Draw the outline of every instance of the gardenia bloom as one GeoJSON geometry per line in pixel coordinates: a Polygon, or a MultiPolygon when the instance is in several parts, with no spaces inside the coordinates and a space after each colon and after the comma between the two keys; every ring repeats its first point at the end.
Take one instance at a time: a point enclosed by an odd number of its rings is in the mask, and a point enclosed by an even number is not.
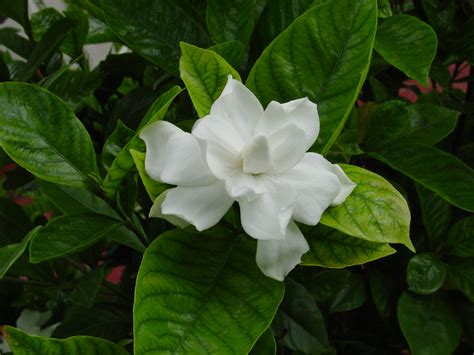
{"type": "Polygon", "coordinates": [[[319,154],[305,152],[314,144],[319,132],[319,118],[316,105],[306,98],[295,100],[282,104],[272,101],[265,110],[254,95],[241,83],[229,77],[227,84],[219,98],[213,104],[209,114],[196,122],[191,133],[187,133],[170,123],[163,121],[153,123],[144,129],[140,135],[146,145],[145,170],[155,180],[178,186],[168,190],[157,198],[150,212],[150,216],[164,218],[177,225],[193,224],[199,232],[216,225],[235,201],[239,203],[243,230],[258,241],[256,260],[263,274],[280,281],[300,262],[302,254],[309,250],[308,244],[294,221],[315,226],[320,220],[322,213],[330,206],[342,203],[355,187],[339,166],[332,164],[319,154]]]}

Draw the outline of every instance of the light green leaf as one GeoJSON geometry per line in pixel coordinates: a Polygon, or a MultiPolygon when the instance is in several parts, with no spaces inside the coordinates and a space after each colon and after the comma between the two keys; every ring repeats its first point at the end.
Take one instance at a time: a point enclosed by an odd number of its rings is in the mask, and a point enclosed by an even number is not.
{"type": "Polygon", "coordinates": [[[302,265],[309,266],[320,266],[328,268],[342,268],[350,266],[363,264],[392,254],[397,252],[386,243],[376,243],[357,238],[352,237],[331,228],[321,226],[314,227],[310,234],[304,233],[311,249],[302,257],[302,265]]]}
{"type": "Polygon", "coordinates": [[[225,1],[217,0],[207,0],[206,18],[207,26],[212,39],[215,43],[219,43],[234,40],[238,40],[244,44],[249,42],[253,31],[254,21],[254,15],[255,0],[229,0],[225,1]]]}
{"type": "Polygon", "coordinates": [[[32,85],[17,83],[1,83],[0,88],[0,141],[6,153],[21,166],[42,179],[56,183],[77,187],[90,187],[99,176],[96,163],[96,159],[91,140],[85,128],[75,116],[69,106],[48,91],[32,85]]]}
{"type": "Polygon", "coordinates": [[[270,324],[283,297],[284,284],[264,276],[258,268],[255,261],[256,244],[251,240],[233,235],[228,230],[216,230],[203,233],[196,233],[184,230],[174,230],[161,235],[146,250],[138,275],[135,295],[134,314],[135,353],[139,355],[154,352],[189,354],[221,354],[232,353],[243,354],[248,353],[256,341],[270,324]]]}
{"type": "Polygon", "coordinates": [[[81,251],[103,239],[113,236],[120,233],[120,229],[125,228],[121,222],[106,216],[87,214],[81,214],[79,215],[67,215],[55,218],[51,220],[44,226],[36,230],[33,234],[29,249],[30,255],[30,262],[35,263],[67,255],[81,251]]]}
{"type": "Polygon", "coordinates": [[[213,102],[219,97],[228,80],[228,76],[232,75],[235,79],[240,80],[239,74],[221,57],[213,51],[200,48],[182,42],[180,45],[182,54],[180,61],[180,69],[181,77],[185,84],[197,112],[200,117],[207,115],[213,102]]]}
{"type": "MultiPolygon", "coordinates": [[[[109,197],[113,197],[115,195],[120,184],[134,166],[134,162],[130,154],[130,150],[145,152],[145,144],[139,137],[140,128],[135,135],[122,149],[111,164],[109,171],[103,182],[103,188],[109,197]]],[[[140,126],[144,127],[148,124],[163,119],[167,112],[169,107],[175,98],[182,90],[179,86],[174,86],[164,93],[154,102],[149,110],[155,113],[152,115],[147,113],[145,116],[146,120],[142,121],[140,126]]]]}
{"type": "Polygon", "coordinates": [[[324,353],[329,347],[329,342],[326,330],[324,319],[315,301],[308,291],[301,285],[292,280],[287,278],[285,281],[286,290],[284,299],[275,318],[273,327],[277,330],[277,334],[286,331],[286,335],[281,339],[281,343],[293,350],[306,353],[317,354],[324,353]]]}
{"type": "Polygon", "coordinates": [[[357,186],[343,204],[327,209],[320,220],[322,224],[336,229],[346,234],[372,242],[381,243],[399,243],[403,244],[413,251],[415,250],[409,237],[410,213],[406,200],[392,185],[379,175],[356,166],[346,165],[340,165],[347,175],[357,186]]]}
{"type": "Polygon", "coordinates": [[[414,294],[406,290],[399,299],[397,311],[400,327],[407,341],[413,355],[421,354],[440,355],[452,354],[457,347],[460,340],[462,329],[460,320],[451,308],[449,304],[445,302],[439,294],[435,294],[430,296],[423,296],[414,294]]]}
{"type": "Polygon", "coordinates": [[[131,2],[127,0],[101,0],[103,12],[108,24],[119,38],[137,53],[174,75],[178,76],[179,40],[202,46],[210,43],[205,27],[201,22],[197,12],[187,1],[153,0],[136,0],[131,2]]]}
{"type": "Polygon", "coordinates": [[[266,48],[251,70],[246,84],[257,96],[265,107],[271,100],[284,102],[303,97],[307,97],[317,104],[321,123],[321,131],[314,149],[325,154],[337,138],[342,129],[363,84],[367,73],[375,34],[377,17],[376,0],[333,0],[312,8],[299,17],[266,48]]]}
{"type": "Polygon", "coordinates": [[[156,181],[149,177],[145,170],[145,163],[144,165],[145,158],[145,154],[134,150],[129,150],[132,157],[141,179],[146,190],[151,200],[153,201],[164,191],[169,188],[169,185],[156,181]]]}
{"type": "Polygon", "coordinates": [[[41,354],[59,354],[78,355],[82,354],[95,355],[126,355],[129,353],[125,349],[116,344],[104,339],[87,336],[75,336],[65,339],[60,339],[48,338],[30,335],[18,329],[8,326],[3,330],[10,347],[16,355],[41,354]]]}
{"type": "Polygon", "coordinates": [[[457,288],[464,294],[469,301],[474,303],[474,258],[461,258],[454,260],[450,261],[448,267],[450,280],[454,285],[457,288]]]}
{"type": "Polygon", "coordinates": [[[376,152],[369,152],[368,154],[411,178],[425,187],[434,192],[447,201],[456,206],[467,211],[474,212],[474,171],[468,166],[456,157],[439,149],[418,144],[398,144],[385,147],[384,149],[376,152]]]}
{"type": "Polygon", "coordinates": [[[448,254],[463,257],[474,257],[474,216],[470,216],[463,219],[455,224],[450,230],[448,236],[446,240],[446,248],[448,254]]]}
{"type": "Polygon", "coordinates": [[[36,227],[36,228],[26,235],[20,243],[10,244],[0,248],[0,279],[4,277],[4,276],[10,268],[21,256],[24,252],[28,244],[35,233],[40,227],[36,227]]]}
{"type": "Polygon", "coordinates": [[[384,20],[378,25],[376,38],[374,46],[377,52],[381,54],[386,61],[405,73],[408,77],[416,80],[426,87],[428,86],[428,76],[431,64],[435,56],[437,48],[437,37],[435,31],[427,24],[415,17],[407,15],[395,15],[384,20]]]}
{"type": "Polygon", "coordinates": [[[413,258],[410,259],[407,268],[407,282],[409,289],[417,293],[427,295],[436,292],[444,283],[446,276],[446,265],[435,255],[427,253],[416,254],[413,258]]]}

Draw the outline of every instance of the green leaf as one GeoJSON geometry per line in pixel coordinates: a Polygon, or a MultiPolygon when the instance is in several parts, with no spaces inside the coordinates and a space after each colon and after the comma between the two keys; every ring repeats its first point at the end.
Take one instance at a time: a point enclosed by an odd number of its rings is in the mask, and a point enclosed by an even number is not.
{"type": "Polygon", "coordinates": [[[62,18],[53,24],[47,31],[33,50],[24,69],[17,74],[17,81],[27,81],[31,79],[41,64],[49,59],[59,47],[69,32],[76,26],[76,22],[67,18],[62,18]]]}
{"type": "Polygon", "coordinates": [[[376,37],[374,46],[377,52],[381,54],[385,60],[406,74],[408,77],[416,80],[426,87],[428,86],[428,78],[431,64],[435,56],[437,48],[437,39],[436,34],[432,28],[427,24],[415,17],[407,15],[395,15],[384,20],[378,25],[376,37]]]}
{"type": "Polygon", "coordinates": [[[200,48],[182,42],[180,45],[182,54],[180,61],[180,69],[181,77],[184,82],[198,114],[201,118],[209,113],[212,103],[219,97],[228,80],[228,76],[232,75],[235,79],[240,80],[239,74],[221,57],[213,51],[200,48]]]}
{"type": "Polygon", "coordinates": [[[385,18],[390,17],[392,16],[392,12],[391,7],[390,0],[379,0],[377,1],[378,5],[378,17],[381,18],[385,18]]]}
{"type": "Polygon", "coordinates": [[[17,34],[18,30],[13,28],[4,28],[0,30],[0,43],[15,53],[22,57],[26,59],[30,56],[33,49],[33,45],[25,38],[17,34]]]}
{"type": "Polygon", "coordinates": [[[337,270],[335,269],[333,270],[324,270],[318,273],[310,284],[310,292],[317,302],[327,302],[333,300],[341,290],[347,283],[351,275],[351,271],[346,269],[341,269],[337,270]]]}
{"type": "Polygon", "coordinates": [[[244,44],[249,42],[253,31],[254,21],[254,15],[255,0],[229,0],[225,1],[217,0],[207,0],[206,18],[207,26],[212,39],[215,43],[219,43],[234,40],[238,40],[244,44]]]}
{"type": "Polygon", "coordinates": [[[33,226],[28,216],[25,212],[22,207],[8,199],[4,198],[0,198],[0,247],[6,245],[20,242],[23,238],[33,227],[33,226]]]}
{"type": "Polygon", "coordinates": [[[328,268],[342,268],[350,266],[363,264],[392,254],[397,252],[386,243],[374,243],[362,239],[349,236],[334,229],[319,225],[312,229],[311,234],[305,233],[310,249],[302,258],[302,265],[309,266],[320,266],[328,268]]]}
{"type": "Polygon", "coordinates": [[[366,286],[365,288],[364,280],[361,274],[353,272],[351,272],[346,284],[339,292],[331,304],[330,308],[330,312],[334,313],[337,312],[344,312],[352,310],[361,307],[365,302],[367,297],[366,286]]]}
{"type": "MultiPolygon", "coordinates": [[[[113,197],[115,195],[120,184],[134,166],[134,162],[130,154],[131,149],[141,152],[145,152],[145,146],[143,141],[139,137],[140,128],[135,135],[122,149],[111,164],[109,171],[103,182],[103,188],[109,197],[113,197]]],[[[163,119],[167,112],[169,107],[175,98],[182,90],[179,86],[173,86],[173,87],[161,95],[154,103],[150,109],[156,114],[152,115],[145,115],[146,120],[139,125],[144,127],[148,124],[163,119]]]]}
{"type": "Polygon", "coordinates": [[[415,251],[409,236],[410,212],[406,200],[392,185],[379,175],[359,167],[348,165],[340,165],[347,175],[357,186],[342,205],[328,208],[323,215],[320,222],[325,225],[336,229],[348,235],[366,240],[370,242],[383,243],[401,243],[411,250],[415,251]]]}
{"type": "Polygon", "coordinates": [[[76,336],[62,340],[58,339],[48,338],[30,335],[18,329],[8,326],[3,330],[10,347],[14,353],[18,355],[39,354],[60,354],[77,355],[86,353],[89,355],[125,355],[129,353],[118,345],[104,339],[85,336],[76,336]]]}
{"type": "Polygon", "coordinates": [[[257,61],[249,74],[247,85],[257,96],[265,107],[271,100],[283,102],[303,97],[307,97],[317,104],[321,123],[321,131],[315,149],[325,154],[336,140],[350,113],[367,74],[376,29],[377,9],[375,0],[333,0],[319,6],[315,6],[299,17],[268,46],[257,61]]]}
{"type": "Polygon", "coordinates": [[[89,307],[93,305],[100,287],[102,280],[104,276],[104,269],[98,268],[87,273],[83,276],[77,280],[75,280],[75,286],[73,292],[69,296],[69,301],[82,306],[89,307]]]}
{"type": "Polygon", "coordinates": [[[378,271],[369,273],[369,284],[372,298],[375,305],[379,314],[385,321],[389,320],[395,305],[396,299],[395,297],[398,297],[398,280],[394,281],[389,274],[384,274],[378,271]]]}
{"type": "Polygon", "coordinates": [[[474,216],[470,216],[465,218],[458,222],[450,229],[446,242],[446,248],[448,254],[463,257],[474,257],[474,216]]]}
{"type": "Polygon", "coordinates": [[[276,345],[275,338],[271,329],[272,328],[268,328],[260,337],[248,355],[275,355],[277,349],[276,345]]]}
{"type": "Polygon", "coordinates": [[[197,11],[185,1],[156,0],[139,0],[131,2],[127,0],[102,0],[101,4],[108,24],[119,38],[125,42],[131,49],[173,75],[178,75],[178,62],[180,55],[178,42],[183,41],[205,47],[210,42],[205,28],[201,22],[197,11]]]}
{"type": "Polygon", "coordinates": [[[369,152],[368,154],[411,178],[425,187],[434,192],[447,201],[456,206],[467,211],[474,212],[474,171],[455,156],[435,148],[417,144],[401,144],[386,147],[382,150],[375,152],[369,152]]]}
{"type": "Polygon", "coordinates": [[[14,1],[8,0],[0,0],[0,16],[8,17],[12,19],[21,25],[30,38],[32,37],[32,32],[28,14],[28,0],[18,0],[14,1]]]}
{"type": "Polygon", "coordinates": [[[292,280],[287,278],[285,281],[286,290],[284,299],[275,318],[273,327],[277,330],[277,334],[286,331],[286,335],[282,338],[280,342],[287,347],[296,351],[301,351],[305,353],[315,353],[319,354],[325,352],[329,347],[329,343],[325,325],[324,319],[314,299],[304,287],[292,280]]]}
{"type": "Polygon", "coordinates": [[[134,150],[129,150],[134,162],[144,186],[151,200],[154,201],[164,191],[169,188],[169,185],[156,181],[149,177],[145,170],[145,163],[144,165],[145,158],[145,154],[134,150]]]}
{"type": "Polygon", "coordinates": [[[39,227],[37,227],[26,235],[20,243],[12,244],[7,245],[1,248],[0,249],[0,279],[4,277],[4,276],[10,268],[21,256],[24,252],[28,244],[35,233],[39,227]]]}
{"type": "Polygon", "coordinates": [[[365,144],[367,150],[377,150],[389,144],[400,143],[417,143],[427,145],[434,145],[448,135],[455,127],[457,123],[458,112],[431,104],[422,104],[408,105],[404,102],[395,100],[386,102],[378,106],[375,111],[370,117],[369,121],[365,129],[365,144]]]}
{"type": "Polygon", "coordinates": [[[121,220],[120,216],[115,211],[107,202],[89,191],[85,190],[52,183],[40,179],[36,179],[39,185],[41,190],[57,208],[66,214],[72,214],[93,213],[102,215],[121,220]]]}
{"type": "Polygon", "coordinates": [[[417,183],[415,184],[419,199],[423,222],[426,231],[429,239],[431,248],[435,250],[445,238],[449,228],[451,219],[451,213],[452,209],[450,204],[441,198],[437,194],[417,183]]]}
{"type": "Polygon", "coordinates": [[[461,336],[461,322],[448,303],[445,302],[439,294],[428,296],[417,295],[407,291],[402,294],[399,300],[397,309],[400,326],[403,333],[413,354],[420,354],[441,355],[452,354],[457,347],[461,336]]]}
{"type": "Polygon", "coordinates": [[[454,260],[450,261],[448,267],[449,275],[450,279],[454,286],[462,292],[466,297],[469,301],[474,303],[474,258],[461,258],[454,260]]]}
{"type": "Polygon", "coordinates": [[[16,162],[24,168],[42,179],[60,184],[78,187],[90,187],[99,176],[96,163],[96,159],[91,140],[86,130],[68,106],[54,95],[43,89],[28,84],[16,83],[1,83],[0,88],[0,141],[6,153],[16,162]]]}
{"type": "Polygon", "coordinates": [[[120,229],[125,228],[122,223],[109,217],[99,215],[87,214],[79,215],[67,215],[55,218],[51,220],[44,226],[36,230],[33,234],[29,249],[30,255],[30,262],[34,263],[38,263],[42,261],[56,258],[81,251],[101,240],[119,233],[120,229]]]}
{"type": "Polygon", "coordinates": [[[427,295],[436,292],[444,283],[446,276],[446,265],[435,255],[427,253],[416,254],[413,258],[410,259],[407,268],[407,282],[409,289],[417,293],[427,295]]]}
{"type": "Polygon", "coordinates": [[[129,128],[120,120],[119,120],[113,132],[107,139],[102,148],[101,161],[106,170],[109,171],[112,164],[114,160],[123,148],[134,136],[135,132],[129,128]]]}
{"type": "Polygon", "coordinates": [[[240,41],[234,40],[233,41],[229,41],[217,44],[210,47],[208,49],[213,51],[220,55],[223,59],[229,63],[232,68],[239,68],[241,65],[244,58],[245,52],[245,47],[240,41]]]}
{"type": "Polygon", "coordinates": [[[233,235],[225,230],[216,230],[203,233],[195,233],[184,230],[174,230],[161,235],[146,250],[137,278],[134,309],[135,354],[139,355],[151,352],[165,352],[185,354],[232,353],[244,354],[248,352],[260,336],[270,324],[283,297],[283,284],[264,276],[258,268],[255,261],[255,241],[233,235]]]}

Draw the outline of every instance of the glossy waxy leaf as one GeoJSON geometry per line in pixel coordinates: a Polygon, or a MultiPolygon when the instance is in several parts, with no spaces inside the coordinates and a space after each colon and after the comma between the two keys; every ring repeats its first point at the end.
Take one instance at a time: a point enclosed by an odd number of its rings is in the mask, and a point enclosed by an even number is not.
{"type": "Polygon", "coordinates": [[[378,5],[378,14],[379,18],[386,18],[392,16],[392,12],[391,7],[390,0],[379,0],[377,1],[378,5]]]}
{"type": "Polygon", "coordinates": [[[244,58],[245,52],[245,47],[240,41],[234,40],[230,41],[219,43],[208,48],[208,49],[213,51],[220,55],[224,59],[234,68],[239,68],[244,58]]]}
{"type": "Polygon", "coordinates": [[[37,227],[27,234],[20,243],[11,244],[4,246],[0,248],[0,279],[4,277],[7,272],[15,262],[24,252],[35,232],[39,227],[37,227]]]}
{"type": "Polygon", "coordinates": [[[246,84],[257,96],[265,107],[271,100],[284,102],[303,97],[307,97],[317,104],[321,123],[321,130],[315,149],[326,153],[337,138],[345,123],[367,74],[376,29],[377,9],[376,0],[333,0],[312,8],[299,17],[266,48],[251,70],[246,84]]]}
{"type": "Polygon", "coordinates": [[[1,83],[0,88],[0,141],[6,153],[21,166],[42,179],[60,184],[78,187],[89,187],[93,184],[93,180],[98,179],[98,174],[95,155],[91,140],[86,130],[68,106],[54,95],[45,90],[28,84],[12,83],[1,83]]]}
{"type": "Polygon", "coordinates": [[[77,355],[85,353],[92,355],[125,355],[129,353],[123,348],[116,344],[104,339],[85,336],[76,336],[65,339],[58,339],[48,338],[30,335],[18,329],[7,326],[3,331],[10,347],[13,352],[18,355],[37,354],[64,354],[77,355]]]}
{"type": "Polygon", "coordinates": [[[183,41],[205,47],[210,41],[204,26],[196,10],[185,1],[159,0],[139,0],[131,2],[127,0],[102,0],[101,2],[107,22],[118,37],[125,42],[128,46],[141,55],[170,73],[178,76],[178,62],[180,55],[179,42],[183,41]]]}
{"type": "Polygon", "coordinates": [[[253,241],[233,235],[227,231],[218,229],[203,233],[196,233],[184,230],[174,230],[159,236],[146,250],[138,275],[135,297],[134,314],[135,353],[139,355],[151,352],[170,352],[184,354],[232,353],[248,353],[256,341],[270,324],[283,297],[284,284],[263,276],[257,266],[255,260],[256,245],[253,241]]]}
{"type": "Polygon", "coordinates": [[[207,27],[214,42],[219,43],[234,40],[238,40],[245,44],[247,44],[252,34],[254,23],[254,15],[255,0],[230,0],[226,1],[216,0],[207,0],[206,19],[207,27]]]}
{"type": "Polygon", "coordinates": [[[461,335],[461,322],[448,303],[438,294],[427,296],[416,295],[406,290],[399,299],[397,310],[399,323],[404,336],[407,341],[411,351],[414,355],[419,354],[441,355],[452,354],[458,345],[461,335]]]}
{"type": "Polygon", "coordinates": [[[418,144],[399,144],[385,147],[383,150],[368,153],[372,156],[393,168],[408,176],[420,184],[436,193],[441,197],[452,204],[462,209],[469,211],[474,212],[474,171],[460,160],[454,156],[439,149],[418,144]]]}
{"type": "Polygon", "coordinates": [[[412,251],[414,248],[409,237],[410,213],[406,200],[392,185],[379,175],[358,167],[349,165],[340,165],[347,175],[357,186],[343,204],[327,209],[321,219],[321,223],[338,230],[348,235],[366,240],[370,242],[383,243],[402,243],[412,251]]]}
{"type": "Polygon", "coordinates": [[[285,284],[285,297],[275,318],[273,326],[279,334],[286,331],[286,335],[281,339],[281,343],[293,350],[300,351],[307,353],[322,353],[329,349],[329,343],[325,325],[324,319],[315,301],[308,291],[301,285],[290,279],[286,279],[285,284]]]}
{"type": "Polygon", "coordinates": [[[162,183],[156,181],[149,177],[145,170],[145,153],[138,152],[132,149],[130,152],[134,162],[144,186],[151,200],[153,201],[163,192],[169,187],[169,185],[162,183]]]}
{"type": "Polygon", "coordinates": [[[389,255],[395,253],[395,249],[391,248],[387,243],[374,243],[362,239],[349,236],[337,230],[323,226],[318,226],[312,229],[311,234],[305,233],[310,249],[302,258],[302,265],[313,266],[320,266],[328,268],[342,268],[366,263],[389,255]]]}
{"type": "Polygon", "coordinates": [[[106,216],[86,214],[80,215],[66,215],[52,219],[48,224],[36,230],[33,234],[29,249],[30,253],[30,262],[37,263],[46,260],[52,259],[78,252],[106,238],[112,238],[117,235],[125,232],[120,229],[127,229],[121,222],[106,216]]]}
{"type": "MultiPolygon", "coordinates": [[[[143,141],[139,137],[139,133],[136,133],[117,155],[113,161],[103,183],[103,187],[108,196],[111,197],[115,195],[120,184],[134,166],[134,162],[130,154],[131,149],[142,152],[145,152],[145,146],[143,141]]],[[[150,123],[163,119],[175,97],[183,90],[177,86],[175,86],[164,93],[154,102],[149,110],[154,112],[154,115],[148,114],[145,115],[145,120],[139,125],[143,127],[150,123]]]]}
{"type": "Polygon", "coordinates": [[[454,285],[457,288],[464,294],[469,301],[474,303],[474,258],[461,258],[451,261],[450,262],[448,267],[449,271],[449,276],[451,281],[454,285]]]}
{"type": "Polygon", "coordinates": [[[446,276],[446,265],[435,255],[427,253],[422,253],[414,256],[409,262],[407,268],[407,281],[409,289],[417,293],[426,295],[431,294],[438,290],[444,283],[446,276]]]}
{"type": "Polygon", "coordinates": [[[101,158],[102,163],[106,170],[108,171],[114,160],[126,144],[132,139],[135,134],[135,132],[126,126],[123,122],[119,120],[114,130],[110,136],[109,136],[104,144],[102,151],[101,158]]]}
{"type": "Polygon", "coordinates": [[[474,216],[470,216],[465,218],[458,222],[450,229],[446,242],[446,247],[447,251],[450,255],[454,255],[464,257],[474,257],[474,216]]]}
{"type": "Polygon", "coordinates": [[[240,80],[239,74],[221,57],[213,51],[200,48],[185,43],[181,43],[180,73],[199,116],[202,117],[209,114],[212,103],[219,97],[227,82],[229,75],[238,80],[240,80]]]}
{"type": "Polygon", "coordinates": [[[388,62],[405,73],[409,77],[418,81],[425,86],[428,86],[428,75],[430,71],[430,67],[437,50],[437,36],[433,29],[427,24],[415,17],[407,15],[396,15],[382,20],[377,29],[377,33],[375,41],[375,48],[383,57],[388,62]]]}

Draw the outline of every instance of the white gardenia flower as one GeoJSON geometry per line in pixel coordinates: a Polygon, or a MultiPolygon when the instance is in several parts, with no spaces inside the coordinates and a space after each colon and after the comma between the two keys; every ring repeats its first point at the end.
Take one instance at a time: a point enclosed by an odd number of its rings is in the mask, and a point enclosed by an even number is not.
{"type": "Polygon", "coordinates": [[[191,133],[186,133],[169,122],[161,121],[148,125],[140,134],[146,145],[145,169],[149,176],[156,180],[178,186],[168,190],[157,198],[150,212],[150,216],[164,218],[177,225],[193,224],[199,232],[216,225],[235,201],[239,203],[243,228],[247,234],[258,240],[256,262],[264,274],[281,281],[300,261],[303,254],[309,250],[308,244],[294,221],[315,226],[320,220],[322,213],[330,206],[342,203],[355,187],[339,166],[332,164],[319,154],[305,152],[314,144],[319,132],[319,118],[316,105],[306,98],[295,100],[282,104],[272,101],[265,110],[251,91],[238,81],[230,78],[219,98],[213,104],[209,114],[196,122],[191,133]]]}

